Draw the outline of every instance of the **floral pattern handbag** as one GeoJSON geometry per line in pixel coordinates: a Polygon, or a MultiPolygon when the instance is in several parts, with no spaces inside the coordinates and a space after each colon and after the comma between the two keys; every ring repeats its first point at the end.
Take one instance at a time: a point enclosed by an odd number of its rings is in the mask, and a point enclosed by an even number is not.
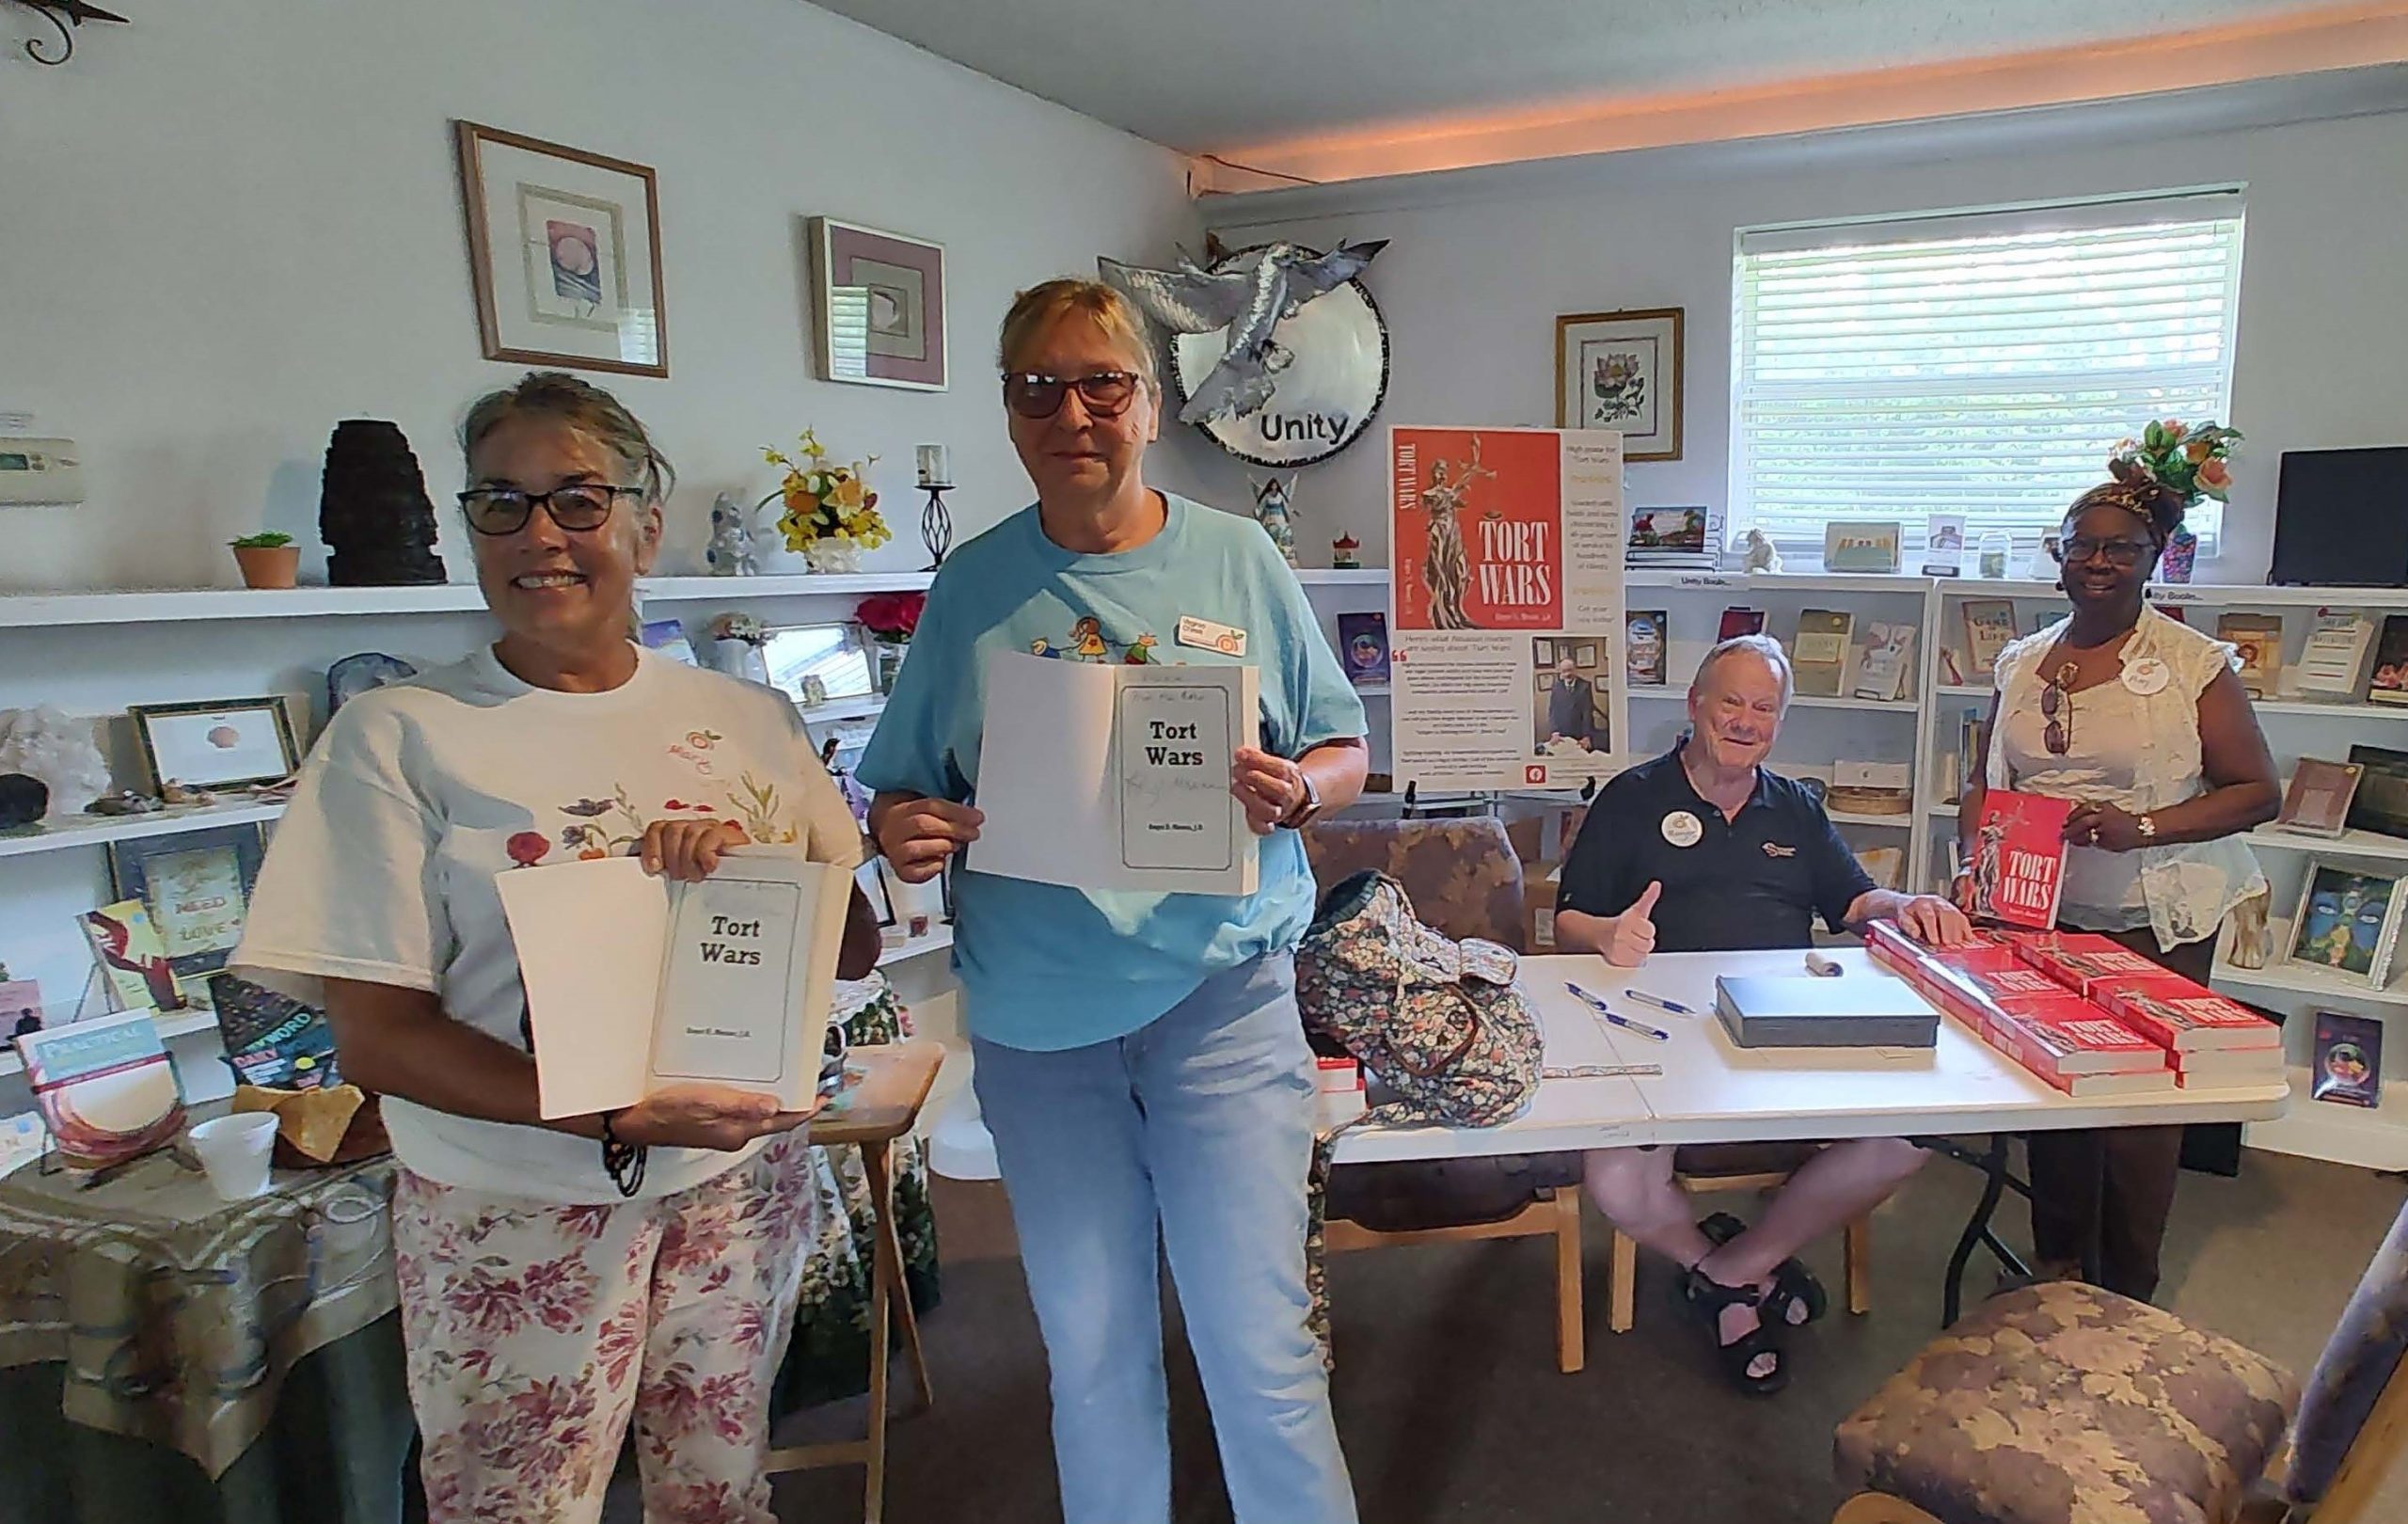
{"type": "Polygon", "coordinates": [[[1296,954],[1298,1001],[1308,1034],[1337,1042],[1397,1097],[1371,1108],[1362,1119],[1378,1124],[1499,1125],[1522,1114],[1542,1078],[1543,1041],[1534,1010],[1517,984],[1518,955],[1501,945],[1477,938],[1457,942],[1426,926],[1416,915],[1402,884],[1385,874],[1365,870],[1330,889],[1296,954]]]}

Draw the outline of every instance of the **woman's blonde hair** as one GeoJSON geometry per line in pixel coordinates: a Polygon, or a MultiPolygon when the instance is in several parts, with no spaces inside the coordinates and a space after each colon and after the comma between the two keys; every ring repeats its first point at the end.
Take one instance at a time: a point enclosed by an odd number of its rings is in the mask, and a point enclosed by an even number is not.
{"type": "Polygon", "coordinates": [[[1006,373],[1018,368],[1018,358],[1059,320],[1072,314],[1082,316],[1132,355],[1136,370],[1149,390],[1159,391],[1153,348],[1140,313],[1125,294],[1101,281],[1062,277],[1019,293],[1003,321],[998,346],[998,366],[1006,373]]]}
{"type": "Polygon", "coordinates": [[[647,503],[661,503],[676,479],[673,468],[654,444],[645,427],[610,392],[563,372],[530,372],[515,385],[490,392],[472,405],[461,428],[463,457],[470,457],[481,441],[506,421],[522,417],[547,418],[584,432],[614,452],[630,469],[640,473],[647,503]]]}

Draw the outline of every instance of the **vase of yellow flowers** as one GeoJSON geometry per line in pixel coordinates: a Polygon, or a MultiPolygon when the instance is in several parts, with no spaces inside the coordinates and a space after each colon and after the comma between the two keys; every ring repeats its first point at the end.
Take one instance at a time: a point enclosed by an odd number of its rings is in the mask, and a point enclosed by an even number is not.
{"type": "Polygon", "coordinates": [[[836,463],[808,427],[800,437],[800,450],[794,458],[774,448],[764,450],[765,459],[786,472],[779,489],[766,497],[758,506],[782,505],[773,525],[786,550],[801,556],[811,571],[822,573],[858,572],[861,553],[887,543],[893,536],[877,509],[878,495],[866,486],[866,470],[877,457],[842,464],[836,463]]]}

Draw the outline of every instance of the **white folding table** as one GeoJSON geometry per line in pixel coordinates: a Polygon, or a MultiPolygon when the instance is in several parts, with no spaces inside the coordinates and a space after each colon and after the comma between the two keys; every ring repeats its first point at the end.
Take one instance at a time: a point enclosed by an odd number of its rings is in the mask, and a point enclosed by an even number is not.
{"type": "MultiPolygon", "coordinates": [[[[1540,1013],[1547,1070],[1660,1063],[1661,1076],[1545,1078],[1524,1116],[1491,1128],[1354,1126],[1338,1138],[1332,1158],[1339,1164],[1561,1151],[1608,1146],[1909,1136],[1986,1171],[1988,1183],[1949,1264],[1943,1321],[1956,1319],[1964,1268],[1973,1247],[1985,1244],[2012,1269],[2021,1262],[1990,1230],[1990,1217],[2006,1190],[2026,1188],[2007,1172],[2006,1141],[2013,1133],[2057,1129],[2264,1120],[2282,1115],[2290,1095],[2286,1080],[2077,1100],[2045,1084],[1956,1021],[1943,1016],[1934,1049],[1739,1049],[1713,1014],[1717,975],[1805,975],[1802,950],[1656,955],[1639,969],[1611,968],[1592,954],[1523,958],[1520,981],[1540,1013]],[[1605,998],[1615,1011],[1670,1033],[1663,1042],[1608,1024],[1565,988],[1570,980],[1605,998]],[[1633,988],[1690,1008],[1696,1015],[1674,1015],[1625,996],[1633,988]],[[1989,1135],[1987,1151],[1969,1151],[1946,1140],[1970,1135],[1989,1135]]],[[[1822,949],[1850,981],[1893,978],[1861,948],[1822,949]]],[[[1343,1120],[1345,1101],[1331,1099],[1327,1120],[1343,1120]]]]}

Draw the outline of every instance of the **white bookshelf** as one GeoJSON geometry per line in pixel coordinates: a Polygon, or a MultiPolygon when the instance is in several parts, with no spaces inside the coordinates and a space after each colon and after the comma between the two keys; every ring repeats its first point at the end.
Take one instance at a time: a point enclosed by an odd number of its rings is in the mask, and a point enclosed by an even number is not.
{"type": "Polygon", "coordinates": [[[114,842],[178,834],[227,826],[270,821],[281,816],[285,807],[281,802],[261,802],[241,801],[204,806],[168,808],[148,814],[119,817],[90,815],[70,816],[17,831],[0,833],[0,859],[103,845],[114,842]]]}

